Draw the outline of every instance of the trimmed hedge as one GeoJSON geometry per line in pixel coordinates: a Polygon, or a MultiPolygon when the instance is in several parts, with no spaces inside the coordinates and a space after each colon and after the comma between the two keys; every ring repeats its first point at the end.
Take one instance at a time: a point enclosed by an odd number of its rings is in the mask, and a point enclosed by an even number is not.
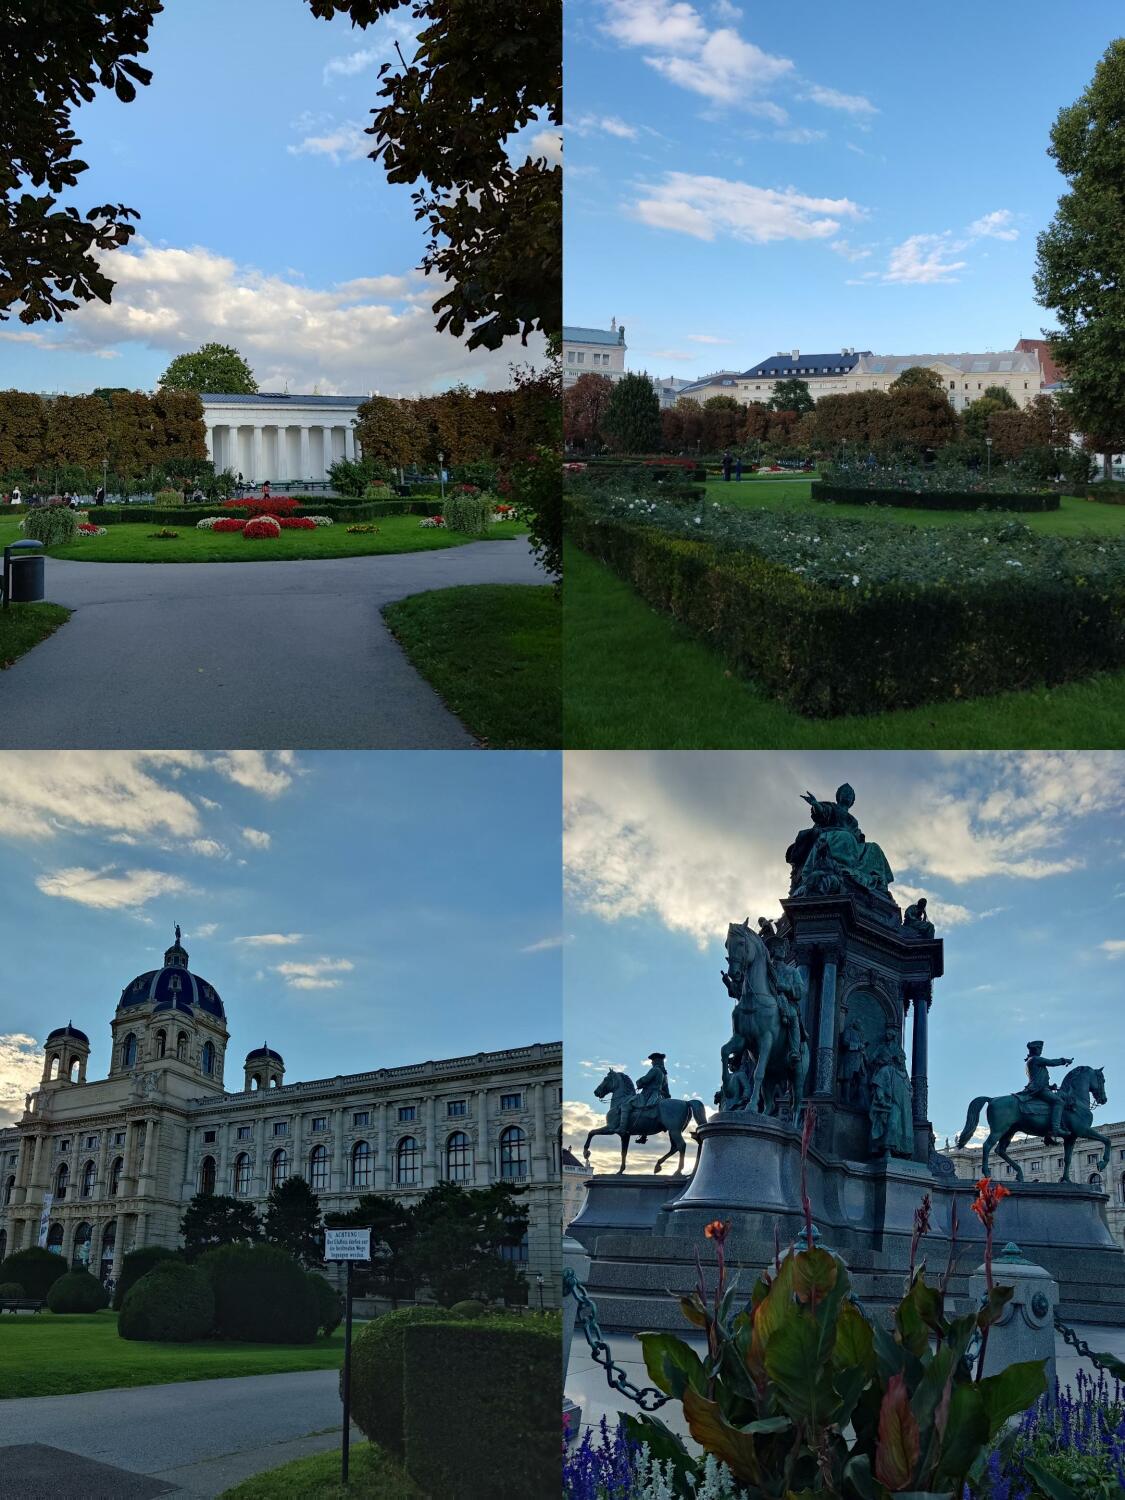
{"type": "Polygon", "coordinates": [[[509,1318],[500,1326],[497,1320],[451,1321],[434,1326],[407,1326],[403,1343],[403,1374],[405,1461],[406,1474],[428,1494],[456,1496],[460,1500],[520,1500],[559,1492],[559,1414],[562,1396],[559,1319],[509,1318]],[[503,1451],[497,1449],[497,1434],[503,1434],[503,1451]]]}
{"type": "Polygon", "coordinates": [[[41,541],[46,547],[67,542],[74,538],[78,524],[76,513],[68,507],[53,506],[35,508],[27,512],[23,522],[22,535],[24,539],[41,541]]]}
{"type": "Polygon", "coordinates": [[[1087,488],[1085,496],[1087,500],[1116,505],[1125,504],[1125,483],[1117,481],[1104,481],[1087,488]]]}
{"type": "Polygon", "coordinates": [[[87,1271],[70,1271],[55,1281],[47,1293],[47,1305],[51,1312],[58,1314],[88,1313],[97,1311],[107,1306],[109,1299],[105,1288],[96,1276],[87,1271]]]}
{"type": "Polygon", "coordinates": [[[219,1337],[238,1341],[264,1343],[312,1343],[320,1326],[320,1302],[303,1269],[293,1257],[277,1247],[264,1244],[229,1244],[205,1252],[196,1264],[209,1277],[215,1300],[215,1329],[219,1337]]]}
{"type": "MultiPolygon", "coordinates": [[[[1095,573],[1092,550],[1090,576],[1083,578],[1077,549],[1054,548],[1069,564],[1058,572],[1001,567],[979,578],[944,580],[935,563],[934,579],[884,580],[853,589],[813,582],[745,542],[716,545],[592,511],[572,498],[566,516],[571,539],[630,583],[641,596],[713,646],[735,670],[798,713],[815,718],[868,713],[1068,681],[1125,665],[1125,588],[1107,572],[1095,573]]],[[[838,521],[834,526],[855,528],[858,543],[867,523],[838,521]]]]}
{"type": "Polygon", "coordinates": [[[118,1321],[118,1334],[125,1339],[164,1342],[194,1342],[210,1337],[215,1321],[215,1299],[211,1283],[206,1273],[199,1268],[177,1259],[165,1259],[134,1283],[124,1301],[118,1321]]]}
{"type": "MultiPolygon", "coordinates": [[[[309,504],[286,513],[297,517],[323,515],[337,521],[371,521],[383,516],[398,514],[434,515],[442,513],[440,503],[400,500],[364,502],[352,504],[326,503],[311,499],[309,504]]],[[[218,505],[197,505],[189,508],[170,509],[141,506],[102,507],[96,513],[97,524],[109,525],[126,523],[192,525],[209,515],[243,518],[240,509],[218,505]]]]}
{"type": "Polygon", "coordinates": [[[152,1245],[140,1247],[124,1255],[115,1289],[112,1306],[117,1312],[122,1309],[125,1296],[134,1284],[160,1263],[168,1260],[181,1258],[177,1252],[161,1246],[152,1245]]]}
{"type": "Polygon", "coordinates": [[[815,480],[811,485],[811,497],[816,501],[868,504],[926,510],[1043,512],[1059,510],[1060,498],[1059,493],[1011,492],[944,491],[933,489],[918,491],[907,489],[874,489],[844,485],[828,480],[815,480]]]}
{"type": "Polygon", "coordinates": [[[443,514],[447,529],[462,534],[483,536],[487,533],[494,506],[493,498],[489,496],[452,495],[447,498],[443,514]]]}
{"type": "MultiPolygon", "coordinates": [[[[353,1337],[351,1387],[352,1419],[370,1441],[401,1458],[404,1452],[403,1345],[407,1329],[418,1324],[449,1323],[449,1314],[442,1308],[418,1306],[397,1309],[374,1319],[353,1337]]],[[[444,1379],[439,1383],[448,1390],[444,1379]]]]}
{"type": "Polygon", "coordinates": [[[344,1300],[324,1275],[314,1272],[305,1272],[308,1280],[317,1298],[320,1331],[327,1337],[339,1326],[344,1314],[344,1300]]]}
{"type": "Polygon", "coordinates": [[[0,1282],[17,1282],[23,1289],[23,1295],[29,1298],[45,1298],[54,1282],[68,1273],[68,1266],[63,1257],[44,1248],[33,1246],[13,1253],[0,1262],[0,1282]]]}
{"type": "Polygon", "coordinates": [[[0,1301],[15,1299],[21,1299],[25,1297],[25,1293],[22,1285],[17,1282],[5,1282],[0,1284],[0,1301]]]}

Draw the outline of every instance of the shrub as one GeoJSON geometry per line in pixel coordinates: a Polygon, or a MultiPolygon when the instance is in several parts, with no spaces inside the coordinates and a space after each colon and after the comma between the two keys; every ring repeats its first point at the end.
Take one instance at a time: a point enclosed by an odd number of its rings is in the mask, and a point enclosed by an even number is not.
{"type": "Polygon", "coordinates": [[[447,528],[463,534],[482,535],[488,530],[494,502],[491,497],[461,493],[449,495],[446,500],[443,515],[447,528]]]}
{"type": "Polygon", "coordinates": [[[365,499],[380,499],[389,498],[391,493],[389,485],[385,482],[381,482],[367,484],[362,492],[365,499]]]}
{"type": "Polygon", "coordinates": [[[66,507],[37,507],[28,511],[21,524],[24,537],[42,542],[46,546],[58,545],[73,540],[78,523],[75,513],[66,507]]]}
{"type": "Polygon", "coordinates": [[[151,1245],[138,1248],[127,1253],[123,1258],[113,1298],[113,1308],[119,1312],[122,1308],[125,1296],[134,1284],[159,1264],[171,1260],[180,1260],[179,1253],[163,1246],[151,1245]]]}
{"type": "Polygon", "coordinates": [[[25,1295],[23,1287],[20,1283],[12,1281],[0,1283],[0,1301],[4,1301],[14,1299],[22,1299],[25,1295]]]}
{"type": "Polygon", "coordinates": [[[158,507],[163,508],[179,506],[184,503],[184,497],[180,492],[170,489],[160,489],[153,495],[153,504],[158,507]]]}
{"type": "Polygon", "coordinates": [[[16,1282],[24,1289],[23,1295],[29,1298],[44,1299],[55,1281],[67,1273],[68,1267],[63,1257],[40,1247],[30,1247],[10,1254],[0,1264],[0,1282],[16,1282]]]}
{"type": "Polygon", "coordinates": [[[178,539],[179,532],[166,527],[158,531],[149,534],[149,539],[158,539],[167,540],[178,539]]]}
{"type": "Polygon", "coordinates": [[[247,521],[232,518],[215,519],[210,529],[217,532],[242,532],[247,525],[247,521]]]}
{"type": "MultiPolygon", "coordinates": [[[[440,511],[440,505],[433,502],[398,499],[368,502],[356,501],[348,503],[338,500],[326,501],[324,497],[308,496],[305,504],[286,514],[324,515],[338,521],[367,520],[389,514],[432,514],[440,511]]],[[[171,523],[196,526],[201,516],[201,507],[159,511],[156,507],[131,504],[108,506],[99,509],[96,513],[98,524],[110,526],[127,523],[171,523]]],[[[234,520],[239,530],[248,517],[233,508],[222,520],[234,520]]]]}
{"type": "Polygon", "coordinates": [[[407,1328],[422,1323],[448,1322],[448,1314],[442,1309],[418,1306],[403,1308],[387,1313],[368,1323],[353,1339],[351,1390],[353,1419],[369,1440],[399,1457],[404,1453],[403,1342],[407,1328]]]}
{"type": "Polygon", "coordinates": [[[831,479],[813,481],[810,496],[815,500],[825,502],[837,501],[918,509],[1044,512],[1060,509],[1060,497],[1057,493],[1004,491],[997,493],[984,490],[961,491],[925,488],[920,490],[860,487],[839,484],[831,479]]]}
{"type": "Polygon", "coordinates": [[[294,1258],[272,1245],[230,1244],[206,1252],[197,1263],[209,1276],[215,1299],[215,1328],[220,1337],[239,1341],[269,1343],[309,1343],[315,1339],[320,1323],[320,1303],[303,1270],[294,1258]]]}
{"type": "Polygon", "coordinates": [[[280,534],[281,527],[279,521],[268,515],[261,515],[245,524],[242,533],[244,538],[250,539],[257,538],[277,538],[280,534]]]}
{"type": "Polygon", "coordinates": [[[366,523],[361,523],[346,527],[346,534],[378,534],[380,528],[374,525],[366,523]]]}
{"type": "Polygon", "coordinates": [[[216,517],[206,517],[196,522],[196,529],[205,530],[211,530],[222,523],[222,518],[216,517]]]}
{"type": "Polygon", "coordinates": [[[476,1318],[484,1315],[487,1310],[484,1303],[475,1299],[466,1299],[455,1303],[449,1308],[449,1314],[463,1318],[476,1318]]]}
{"type": "Polygon", "coordinates": [[[316,1272],[306,1272],[307,1278],[317,1298],[318,1303],[320,1331],[327,1337],[338,1327],[343,1317],[344,1307],[343,1299],[326,1277],[316,1272]]]}
{"type": "Polygon", "coordinates": [[[409,1477],[430,1495],[456,1494],[460,1500],[517,1500],[559,1492],[559,1418],[562,1390],[558,1319],[509,1318],[480,1321],[451,1321],[435,1326],[407,1326],[403,1346],[403,1382],[405,1465],[409,1477]],[[497,1463],[496,1433],[504,1432],[504,1460],[497,1463]],[[457,1400],[449,1401],[449,1390],[457,1391],[457,1400]]]}
{"type": "Polygon", "coordinates": [[[215,1298],[210,1280],[203,1270],[177,1259],[170,1258],[160,1262],[133,1284],[125,1297],[118,1323],[118,1334],[125,1339],[165,1342],[194,1342],[210,1337],[215,1321],[215,1298]]]}
{"type": "Polygon", "coordinates": [[[47,1293],[47,1305],[52,1313],[62,1314],[95,1312],[107,1306],[109,1299],[105,1288],[96,1276],[85,1270],[69,1272],[55,1281],[47,1293]]]}

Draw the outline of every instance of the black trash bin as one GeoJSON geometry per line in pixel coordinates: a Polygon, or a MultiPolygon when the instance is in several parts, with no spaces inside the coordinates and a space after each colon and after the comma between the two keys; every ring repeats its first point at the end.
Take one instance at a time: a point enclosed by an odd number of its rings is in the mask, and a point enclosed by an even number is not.
{"type": "Polygon", "coordinates": [[[45,559],[42,542],[28,539],[13,543],[4,549],[4,564],[5,602],[36,602],[45,598],[45,559]]]}

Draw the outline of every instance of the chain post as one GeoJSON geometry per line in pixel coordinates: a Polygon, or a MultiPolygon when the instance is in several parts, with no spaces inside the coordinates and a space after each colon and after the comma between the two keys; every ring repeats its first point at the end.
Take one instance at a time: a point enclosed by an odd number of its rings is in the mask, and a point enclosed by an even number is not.
{"type": "Polygon", "coordinates": [[[671,1399],[654,1387],[641,1388],[631,1381],[624,1370],[613,1361],[611,1352],[599,1325],[596,1306],[588,1294],[587,1290],[570,1268],[563,1271],[563,1295],[573,1295],[577,1305],[576,1320],[589,1346],[593,1360],[604,1368],[608,1384],[622,1395],[638,1404],[643,1411],[654,1412],[671,1399]]]}

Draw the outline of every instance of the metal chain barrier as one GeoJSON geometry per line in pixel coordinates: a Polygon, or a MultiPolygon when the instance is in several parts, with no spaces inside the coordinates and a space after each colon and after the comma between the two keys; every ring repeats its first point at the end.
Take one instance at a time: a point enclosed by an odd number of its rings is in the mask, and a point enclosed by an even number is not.
{"type": "Polygon", "coordinates": [[[563,1270],[563,1296],[573,1295],[577,1304],[576,1319],[587,1341],[594,1361],[605,1369],[608,1385],[638,1404],[643,1411],[650,1412],[657,1410],[672,1398],[653,1387],[641,1388],[630,1381],[624,1370],[613,1361],[611,1352],[598,1322],[596,1306],[589,1296],[587,1290],[570,1268],[563,1270]]]}
{"type": "Polygon", "coordinates": [[[1074,1348],[1080,1356],[1090,1361],[1098,1370],[1111,1375],[1118,1374],[1120,1362],[1115,1360],[1111,1356],[1094,1352],[1075,1330],[1061,1320],[1056,1314],[1054,1321],[1055,1328],[1067,1344],[1074,1348]]]}

